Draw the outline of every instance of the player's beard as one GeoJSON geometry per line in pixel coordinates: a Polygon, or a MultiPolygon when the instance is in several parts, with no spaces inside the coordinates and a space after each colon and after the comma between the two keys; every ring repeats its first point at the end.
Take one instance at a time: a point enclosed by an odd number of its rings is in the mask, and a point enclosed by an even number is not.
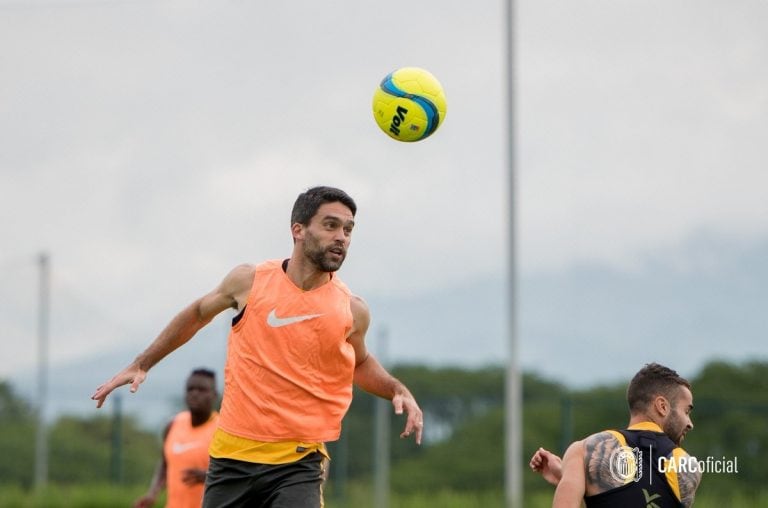
{"type": "Polygon", "coordinates": [[[304,242],[304,254],[320,271],[327,272],[336,272],[341,266],[346,256],[346,250],[343,245],[336,244],[332,244],[326,247],[322,246],[315,236],[307,231],[304,242]],[[329,258],[332,249],[341,249],[340,258],[337,262],[329,258]]]}
{"type": "Polygon", "coordinates": [[[673,410],[664,426],[664,431],[672,440],[677,446],[680,446],[684,438],[686,428],[686,424],[676,411],[673,410]]]}

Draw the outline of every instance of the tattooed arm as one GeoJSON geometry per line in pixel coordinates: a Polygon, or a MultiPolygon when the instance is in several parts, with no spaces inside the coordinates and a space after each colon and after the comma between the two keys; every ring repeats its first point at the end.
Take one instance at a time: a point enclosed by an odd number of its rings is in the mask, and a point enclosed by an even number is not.
{"type": "MultiPolygon", "coordinates": [[[[682,471],[678,473],[678,482],[681,500],[682,503],[685,508],[690,508],[693,504],[696,490],[701,480],[702,472],[697,469],[699,468],[688,468],[697,470],[693,471],[682,471]]],[[[696,459],[685,453],[686,458],[687,457],[695,463],[696,459]]]]}

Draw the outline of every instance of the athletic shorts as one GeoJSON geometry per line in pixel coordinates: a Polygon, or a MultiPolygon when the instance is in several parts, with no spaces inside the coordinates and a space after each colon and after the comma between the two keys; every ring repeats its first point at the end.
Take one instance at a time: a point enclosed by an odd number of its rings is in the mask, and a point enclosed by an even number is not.
{"type": "Polygon", "coordinates": [[[308,455],[296,462],[276,465],[252,463],[238,460],[211,457],[205,483],[203,508],[253,507],[258,508],[321,508],[323,504],[323,494],[322,490],[326,474],[327,460],[322,454],[316,452],[308,455]]]}

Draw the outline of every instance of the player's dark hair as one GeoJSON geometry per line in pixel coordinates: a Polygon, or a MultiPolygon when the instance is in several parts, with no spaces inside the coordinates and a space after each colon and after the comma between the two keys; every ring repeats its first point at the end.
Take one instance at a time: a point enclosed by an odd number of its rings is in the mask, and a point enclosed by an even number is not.
{"type": "Polygon", "coordinates": [[[353,216],[355,216],[357,207],[353,199],[345,192],[337,188],[325,186],[318,186],[309,189],[299,195],[294,204],[291,215],[291,225],[298,223],[304,225],[308,225],[317,212],[321,205],[327,203],[340,202],[351,210],[353,216]]]}
{"type": "Polygon", "coordinates": [[[669,400],[673,405],[677,396],[679,387],[684,386],[690,389],[690,383],[675,371],[658,363],[651,363],[645,365],[641,370],[637,372],[631,381],[627,390],[627,400],[631,414],[645,411],[656,396],[661,395],[669,400]]]}
{"type": "Polygon", "coordinates": [[[214,387],[216,384],[216,375],[214,371],[206,368],[197,368],[192,371],[190,375],[191,376],[197,375],[207,377],[212,380],[214,387]]]}

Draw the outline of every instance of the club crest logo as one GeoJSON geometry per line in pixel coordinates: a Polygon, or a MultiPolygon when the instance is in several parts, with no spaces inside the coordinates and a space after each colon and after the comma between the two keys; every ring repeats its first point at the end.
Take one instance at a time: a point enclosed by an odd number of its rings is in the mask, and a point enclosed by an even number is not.
{"type": "Polygon", "coordinates": [[[613,478],[622,483],[626,484],[632,481],[637,482],[642,476],[642,452],[638,447],[632,448],[628,446],[620,446],[612,452],[609,459],[610,465],[610,472],[613,478]]]}

